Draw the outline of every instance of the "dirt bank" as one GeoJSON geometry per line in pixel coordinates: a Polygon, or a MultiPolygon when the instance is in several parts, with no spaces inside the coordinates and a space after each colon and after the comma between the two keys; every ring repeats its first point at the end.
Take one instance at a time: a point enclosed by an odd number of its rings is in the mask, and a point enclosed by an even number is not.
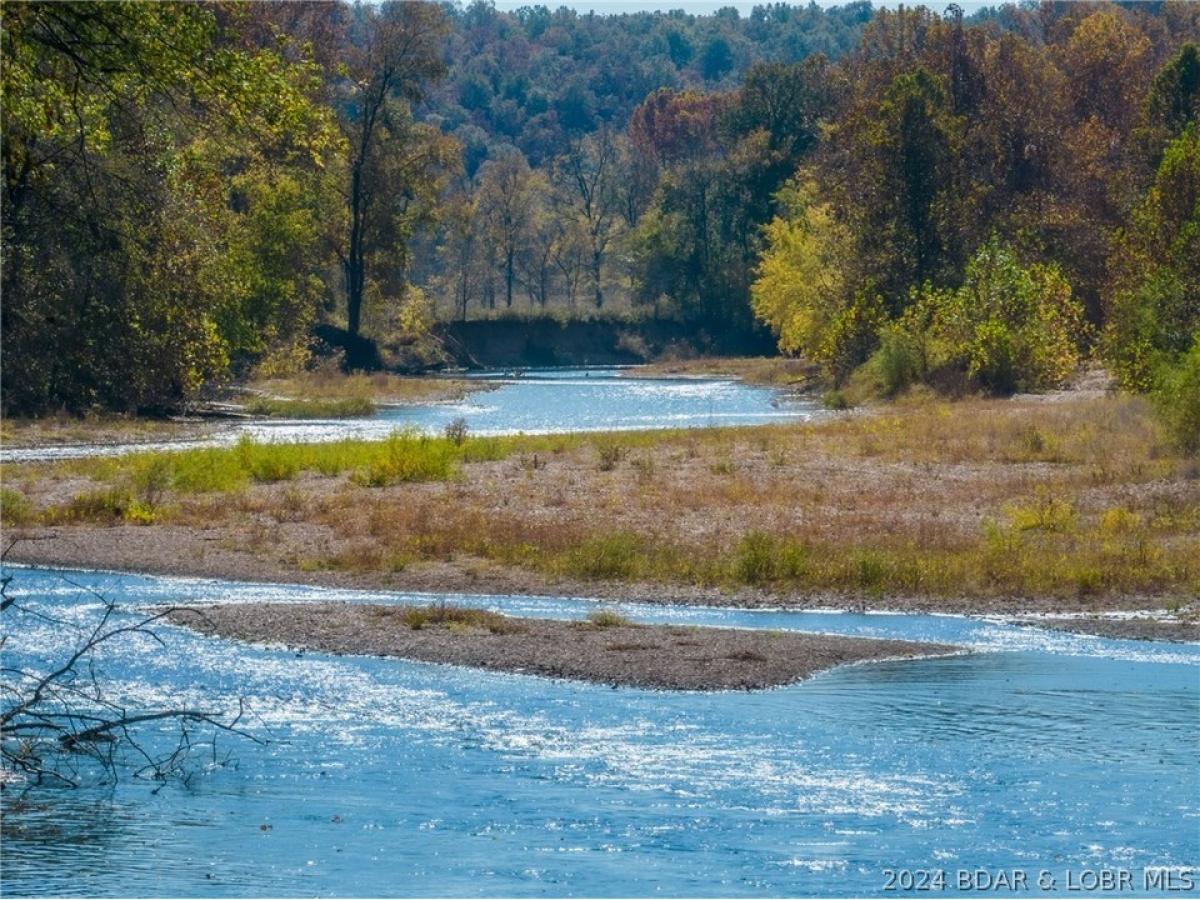
{"type": "Polygon", "coordinates": [[[437,622],[438,609],[331,603],[311,604],[262,603],[195,607],[171,613],[170,620],[201,632],[239,640],[284,644],[293,648],[344,654],[376,655],[626,686],[672,690],[752,690],[792,683],[831,667],[854,662],[948,654],[958,649],[947,645],[749,630],[552,621],[509,617],[477,611],[453,610],[437,622]]]}

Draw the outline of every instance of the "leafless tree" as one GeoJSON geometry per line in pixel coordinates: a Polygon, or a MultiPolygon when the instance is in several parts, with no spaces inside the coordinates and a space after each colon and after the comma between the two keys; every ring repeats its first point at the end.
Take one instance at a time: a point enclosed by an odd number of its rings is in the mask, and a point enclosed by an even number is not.
{"type": "Polygon", "coordinates": [[[149,639],[167,648],[156,627],[174,613],[203,614],[185,607],[156,608],[129,619],[115,603],[89,588],[64,580],[99,601],[93,618],[81,624],[23,603],[11,591],[12,573],[0,575],[0,651],[5,649],[10,636],[22,629],[48,623],[74,638],[60,660],[43,667],[10,664],[7,658],[0,667],[0,768],[30,784],[43,783],[78,786],[87,772],[99,770],[104,780],[113,781],[128,768],[138,777],[190,779],[199,753],[219,763],[217,736],[224,731],[263,744],[241,726],[247,712],[240,698],[235,712],[183,707],[149,709],[130,707],[107,689],[97,660],[100,652],[127,640],[149,639]],[[169,739],[157,728],[151,737],[144,729],[155,724],[171,724],[169,739]]]}
{"type": "Polygon", "coordinates": [[[602,274],[606,251],[618,224],[619,209],[617,183],[620,174],[618,170],[618,150],[611,131],[603,126],[598,132],[570,139],[568,151],[557,159],[555,166],[557,179],[565,192],[573,197],[577,213],[586,233],[590,252],[590,270],[593,301],[596,308],[602,308],[604,300],[602,274]]]}

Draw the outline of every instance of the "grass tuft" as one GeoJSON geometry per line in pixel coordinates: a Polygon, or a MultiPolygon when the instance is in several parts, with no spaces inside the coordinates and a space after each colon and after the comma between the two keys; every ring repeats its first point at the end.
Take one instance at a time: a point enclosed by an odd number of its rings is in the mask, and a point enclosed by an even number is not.
{"type": "Polygon", "coordinates": [[[602,628],[621,627],[632,627],[637,624],[613,610],[607,609],[601,609],[588,613],[587,620],[591,625],[602,628]]]}
{"type": "Polygon", "coordinates": [[[423,607],[379,608],[379,615],[394,615],[410,628],[416,630],[442,625],[453,631],[485,630],[493,634],[514,634],[524,631],[524,626],[519,622],[503,615],[486,610],[442,604],[431,604],[423,607]]]}
{"type": "Polygon", "coordinates": [[[0,524],[9,527],[19,526],[31,523],[36,519],[36,513],[30,501],[20,492],[4,487],[0,492],[0,524]]]}

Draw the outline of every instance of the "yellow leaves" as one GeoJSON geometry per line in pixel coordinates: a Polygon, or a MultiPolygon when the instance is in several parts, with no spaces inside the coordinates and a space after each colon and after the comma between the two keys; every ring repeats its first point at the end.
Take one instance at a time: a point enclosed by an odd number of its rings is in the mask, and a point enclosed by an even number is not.
{"type": "Polygon", "coordinates": [[[1036,530],[1060,533],[1067,532],[1073,527],[1075,520],[1075,512],[1071,503],[1053,495],[1047,488],[1039,487],[1032,501],[1026,504],[1012,504],[1004,507],[1013,527],[1020,531],[1036,530]]]}
{"type": "Polygon", "coordinates": [[[755,315],[774,330],[784,351],[819,356],[826,329],[841,302],[845,286],[845,255],[852,243],[849,231],[836,219],[831,205],[811,202],[811,189],[798,184],[785,199],[793,209],[790,217],[776,217],[765,229],[768,247],[762,258],[751,292],[755,315]]]}
{"type": "Polygon", "coordinates": [[[1142,526],[1142,517],[1122,507],[1112,507],[1104,511],[1100,518],[1099,524],[1101,532],[1110,536],[1131,533],[1142,526]]]}

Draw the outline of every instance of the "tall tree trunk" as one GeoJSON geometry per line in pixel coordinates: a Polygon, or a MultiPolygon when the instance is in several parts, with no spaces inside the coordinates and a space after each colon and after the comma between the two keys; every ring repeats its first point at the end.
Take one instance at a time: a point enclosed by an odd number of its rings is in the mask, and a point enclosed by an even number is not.
{"type": "Polygon", "coordinates": [[[505,270],[506,288],[506,307],[511,309],[513,300],[514,266],[514,252],[511,247],[507,250],[506,257],[506,266],[505,270]]]}
{"type": "Polygon", "coordinates": [[[348,251],[345,263],[345,283],[347,299],[347,330],[353,337],[358,335],[360,327],[365,278],[365,261],[364,254],[362,165],[361,160],[353,168],[351,190],[351,227],[348,251]]]}
{"type": "Polygon", "coordinates": [[[601,278],[602,252],[599,248],[594,246],[592,254],[592,275],[594,291],[594,303],[597,309],[601,308],[603,304],[603,297],[601,283],[601,278]]]}

